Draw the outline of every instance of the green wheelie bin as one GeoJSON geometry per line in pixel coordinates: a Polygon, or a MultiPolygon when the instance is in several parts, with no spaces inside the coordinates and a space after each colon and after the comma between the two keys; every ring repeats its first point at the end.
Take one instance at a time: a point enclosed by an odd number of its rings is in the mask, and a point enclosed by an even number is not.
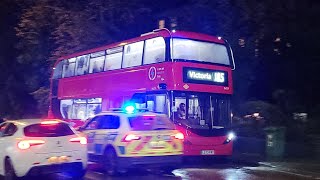
{"type": "Polygon", "coordinates": [[[278,127],[272,126],[264,129],[266,134],[266,156],[268,160],[280,160],[282,159],[284,155],[285,145],[285,136],[286,128],[284,127],[278,127]]]}

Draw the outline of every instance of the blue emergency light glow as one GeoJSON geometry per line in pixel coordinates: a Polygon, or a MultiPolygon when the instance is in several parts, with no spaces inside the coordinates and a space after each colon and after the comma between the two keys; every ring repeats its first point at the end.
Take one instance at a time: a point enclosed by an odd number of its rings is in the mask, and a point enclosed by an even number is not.
{"type": "Polygon", "coordinates": [[[130,114],[134,113],[135,109],[135,107],[131,105],[127,106],[125,108],[126,113],[130,114]]]}

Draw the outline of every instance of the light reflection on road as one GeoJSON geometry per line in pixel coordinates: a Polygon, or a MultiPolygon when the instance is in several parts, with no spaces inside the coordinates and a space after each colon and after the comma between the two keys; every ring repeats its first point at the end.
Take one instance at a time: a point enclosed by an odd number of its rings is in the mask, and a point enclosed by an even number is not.
{"type": "Polygon", "coordinates": [[[182,179],[182,180],[186,180],[190,179],[190,176],[189,176],[187,171],[182,169],[177,169],[172,172],[175,176],[183,178],[182,179]]]}
{"type": "Polygon", "coordinates": [[[253,175],[248,174],[242,169],[208,169],[200,168],[202,169],[194,168],[188,168],[184,169],[178,169],[173,171],[173,173],[174,175],[182,178],[182,180],[202,179],[215,179],[234,180],[245,180],[254,178],[251,176],[253,175]]]}
{"type": "MultiPolygon", "coordinates": [[[[97,167],[93,166],[89,166],[89,169],[86,175],[83,179],[86,180],[145,180],[185,180],[208,180],[206,179],[215,180],[245,180],[276,179],[286,180],[297,179],[306,179],[307,176],[300,176],[296,174],[290,173],[281,172],[276,169],[271,167],[259,166],[242,166],[238,164],[214,164],[210,165],[190,165],[189,167],[185,166],[179,169],[175,169],[172,173],[165,173],[157,169],[141,170],[135,169],[116,177],[112,177],[105,175],[101,169],[97,167]]],[[[66,179],[60,176],[59,178],[53,178],[56,179],[66,179]]]]}

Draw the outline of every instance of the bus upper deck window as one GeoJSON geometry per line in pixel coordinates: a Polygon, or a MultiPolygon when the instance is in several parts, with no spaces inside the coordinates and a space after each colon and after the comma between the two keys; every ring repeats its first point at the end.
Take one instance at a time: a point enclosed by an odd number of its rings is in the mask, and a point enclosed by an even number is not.
{"type": "Polygon", "coordinates": [[[54,79],[58,79],[62,77],[63,63],[65,62],[61,61],[53,68],[53,74],[52,78],[54,79]]]}
{"type": "Polygon", "coordinates": [[[139,41],[141,42],[138,42],[126,45],[124,48],[124,52],[123,65],[122,63],[123,68],[131,67],[136,66],[137,66],[141,65],[142,61],[142,57],[143,51],[144,41],[139,41]]]}
{"type": "Polygon", "coordinates": [[[105,58],[105,56],[101,56],[99,57],[95,57],[90,59],[90,66],[89,73],[95,73],[103,71],[104,62],[105,58]]]}
{"type": "Polygon", "coordinates": [[[75,62],[76,58],[72,58],[64,61],[63,70],[63,77],[69,77],[74,76],[75,66],[75,62]]]}
{"type": "Polygon", "coordinates": [[[76,75],[83,75],[88,73],[88,65],[89,55],[83,55],[85,56],[81,56],[77,57],[76,66],[76,75]]]}
{"type": "Polygon", "coordinates": [[[157,37],[155,38],[154,38],[146,40],[145,50],[144,53],[144,64],[149,64],[161,62],[165,61],[165,41],[163,37],[157,37]]]}

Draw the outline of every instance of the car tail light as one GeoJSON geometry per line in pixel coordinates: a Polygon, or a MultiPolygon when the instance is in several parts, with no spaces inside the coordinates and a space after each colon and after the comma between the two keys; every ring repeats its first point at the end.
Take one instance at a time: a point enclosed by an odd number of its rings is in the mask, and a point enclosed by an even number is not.
{"type": "Polygon", "coordinates": [[[137,140],[141,139],[141,137],[137,135],[131,134],[129,134],[125,136],[124,141],[125,141],[129,142],[133,140],[137,140]]]}
{"type": "Polygon", "coordinates": [[[48,120],[46,121],[42,121],[41,124],[44,125],[52,125],[57,124],[60,122],[58,121],[52,120],[48,120]]]}
{"type": "Polygon", "coordinates": [[[184,135],[183,134],[179,132],[180,133],[178,133],[172,136],[174,136],[174,138],[182,140],[184,139],[184,135]]]}
{"type": "Polygon", "coordinates": [[[81,144],[87,144],[87,138],[85,137],[75,137],[77,138],[72,138],[68,141],[73,142],[79,142],[81,144]]]}
{"type": "Polygon", "coordinates": [[[44,144],[46,142],[42,140],[22,140],[24,141],[20,141],[18,144],[18,148],[22,150],[28,149],[32,146],[44,144]]]}

